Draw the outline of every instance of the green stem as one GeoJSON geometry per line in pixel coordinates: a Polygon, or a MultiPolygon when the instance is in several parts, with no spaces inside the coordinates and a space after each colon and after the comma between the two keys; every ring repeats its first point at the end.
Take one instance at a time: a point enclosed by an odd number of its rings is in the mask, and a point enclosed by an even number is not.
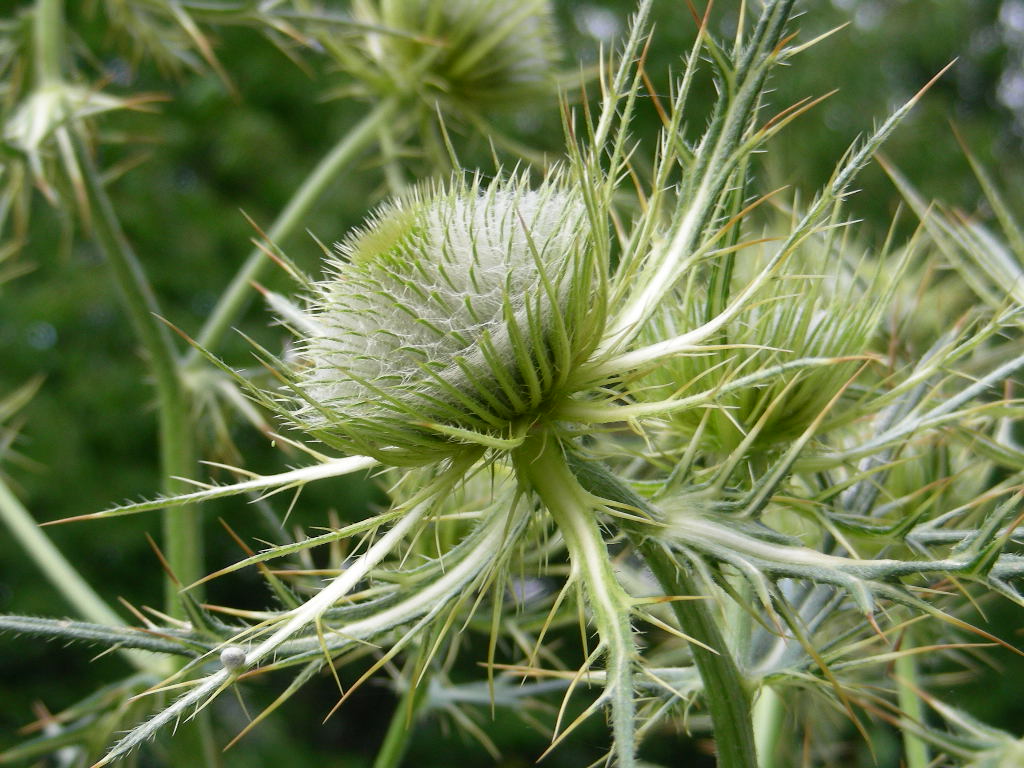
{"type": "MultiPolygon", "coordinates": [[[[267,232],[267,238],[274,243],[280,243],[289,236],[306,220],[308,213],[327,187],[358,154],[377,138],[380,129],[393,117],[402,102],[396,98],[390,98],[381,102],[335,145],[314,169],[299,188],[267,232]]],[[[212,349],[220,340],[245,309],[252,296],[251,283],[259,280],[271,263],[261,248],[254,248],[221,297],[197,337],[197,345],[205,349],[212,349]]],[[[188,355],[187,364],[191,367],[198,365],[202,359],[194,348],[188,355]]]]}
{"type": "MultiPolygon", "coordinates": [[[[144,271],[125,235],[101,180],[96,166],[79,133],[73,129],[71,133],[93,215],[92,222],[93,235],[111,267],[129,318],[146,352],[157,393],[161,470],[165,495],[174,495],[193,489],[178,478],[186,477],[193,472],[196,463],[189,398],[183,384],[177,356],[167,327],[159,321],[159,308],[144,271]]],[[[192,584],[204,575],[201,521],[198,506],[186,505],[163,513],[163,546],[168,565],[177,580],[165,578],[165,611],[182,618],[186,612],[179,596],[180,583],[192,584]]],[[[216,748],[208,713],[202,712],[178,731],[171,744],[171,758],[175,765],[193,764],[213,768],[221,765],[220,752],[216,748]]]]}
{"type": "Polygon", "coordinates": [[[61,81],[61,59],[64,49],[64,31],[63,0],[37,0],[33,22],[33,38],[36,72],[36,81],[41,87],[61,81]]]}
{"type": "MultiPolygon", "coordinates": [[[[904,722],[915,722],[923,726],[925,716],[925,708],[919,694],[920,686],[917,664],[919,659],[916,653],[898,656],[894,664],[897,684],[898,704],[904,716],[904,722]]],[[[927,744],[909,728],[902,728],[902,737],[906,768],[927,768],[931,763],[927,744]]],[[[900,646],[900,650],[908,650],[912,645],[910,632],[905,630],[900,646]]]]}
{"type": "MultiPolygon", "coordinates": [[[[703,600],[683,600],[670,603],[684,632],[718,652],[712,652],[697,645],[692,645],[692,653],[703,683],[704,692],[713,723],[719,768],[757,768],[756,745],[753,731],[751,698],[748,686],[724,638],[712,612],[703,600]]],[[[668,595],[700,596],[701,592],[691,573],[679,563],[667,547],[655,539],[634,534],[631,538],[641,556],[668,595]]]]}
{"type": "Polygon", "coordinates": [[[383,124],[379,130],[378,140],[383,160],[383,166],[387,185],[392,195],[401,195],[406,191],[407,187],[398,158],[398,150],[389,126],[383,124]]]}
{"type": "MultiPolygon", "coordinates": [[[[750,690],[710,608],[704,600],[677,600],[670,603],[683,632],[716,651],[710,651],[698,645],[691,646],[694,660],[703,683],[704,692],[714,727],[719,768],[758,768],[750,690]]],[[[647,527],[628,531],[635,548],[659,582],[666,595],[677,596],[698,596],[702,593],[689,570],[679,562],[667,546],[648,534],[647,527]]],[[[601,466],[570,456],[571,470],[583,488],[597,496],[645,511],[656,519],[657,513],[642,499],[601,466]]]]}
{"type": "Polygon", "coordinates": [[[779,768],[780,764],[776,753],[781,732],[785,713],[782,700],[772,687],[765,685],[761,689],[754,707],[754,725],[757,753],[760,757],[760,768],[779,768]]]}
{"type": "MultiPolygon", "coordinates": [[[[109,626],[123,626],[124,622],[101,598],[39,527],[31,514],[14,495],[6,484],[0,478],[0,518],[26,554],[35,562],[43,574],[82,619],[109,626]]],[[[130,649],[121,649],[120,653],[139,671],[163,675],[167,670],[157,657],[150,654],[130,649]]]]}
{"type": "Polygon", "coordinates": [[[636,715],[632,670],[636,651],[630,622],[631,599],[620,585],[612,569],[612,561],[597,523],[594,497],[583,488],[570,470],[561,446],[554,436],[542,432],[531,436],[513,454],[517,476],[537,493],[554,520],[566,543],[571,560],[573,577],[581,582],[606,656],[606,682],[602,700],[610,701],[615,754],[619,768],[629,768],[636,765],[636,715]]]}
{"type": "MultiPolygon", "coordinates": [[[[165,494],[174,495],[188,489],[186,484],[173,478],[187,476],[194,470],[195,460],[188,396],[183,386],[176,352],[168,330],[158,319],[159,309],[147,278],[124,233],[78,125],[70,125],[68,133],[81,174],[82,191],[89,201],[90,221],[94,237],[110,265],[131,322],[146,353],[155,384],[158,404],[161,469],[165,494]]],[[[203,574],[202,541],[198,509],[190,505],[163,516],[163,535],[165,555],[174,575],[184,583],[195,583],[203,574]]],[[[45,85],[61,82],[64,35],[63,0],[38,0],[34,32],[39,83],[45,85]]],[[[174,764],[194,764],[214,768],[221,765],[206,712],[200,714],[181,730],[171,746],[174,764]]],[[[165,581],[165,610],[170,614],[185,615],[176,583],[168,577],[165,581]]]]}
{"type": "Polygon", "coordinates": [[[408,685],[399,701],[393,714],[384,740],[373,764],[373,768],[399,768],[408,748],[409,739],[413,732],[418,711],[426,700],[429,687],[429,674],[425,674],[415,686],[408,677],[408,685]]]}
{"type": "MultiPolygon", "coordinates": [[[[107,258],[120,292],[125,309],[145,351],[155,384],[158,406],[161,471],[166,495],[174,495],[190,489],[184,482],[173,478],[187,477],[194,471],[195,459],[189,399],[181,378],[177,357],[168,328],[159,319],[159,307],[143,269],[125,235],[91,156],[78,133],[72,130],[77,159],[83,171],[82,177],[94,216],[91,223],[95,239],[107,258]]],[[[203,576],[203,548],[199,512],[195,506],[185,506],[163,515],[164,554],[179,583],[192,584],[203,576]]],[[[165,593],[165,610],[175,615],[183,615],[177,584],[168,578],[165,593]]]]}

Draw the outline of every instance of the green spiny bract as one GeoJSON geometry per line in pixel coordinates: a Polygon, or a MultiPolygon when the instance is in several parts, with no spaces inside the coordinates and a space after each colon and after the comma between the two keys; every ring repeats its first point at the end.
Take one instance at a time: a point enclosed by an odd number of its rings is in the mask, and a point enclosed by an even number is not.
{"type": "MultiPolygon", "coordinates": [[[[637,394],[644,399],[687,394],[691,388],[712,389],[762,367],[802,358],[862,356],[869,351],[896,277],[902,272],[898,265],[886,276],[879,267],[865,279],[860,275],[866,262],[858,266],[846,263],[840,246],[830,240],[810,241],[783,266],[776,279],[768,284],[728,329],[712,340],[710,349],[669,359],[646,376],[637,394]]],[[[672,417],[673,427],[686,440],[699,433],[702,443],[712,450],[731,451],[746,439],[756,453],[798,438],[856,373],[859,363],[853,360],[799,372],[719,397],[714,408],[677,411],[672,417]]],[[[711,298],[709,289],[691,280],[677,304],[666,304],[645,331],[651,342],[674,336],[705,321],[711,298]]],[[[734,280],[739,287],[750,280],[746,272],[757,267],[746,264],[748,249],[743,249],[734,280]]]]}
{"type": "Polygon", "coordinates": [[[492,444],[509,438],[574,389],[572,373],[590,354],[602,330],[604,317],[599,265],[591,247],[591,225],[579,194],[565,178],[555,175],[532,191],[523,175],[486,184],[457,178],[446,186],[433,186],[381,207],[364,228],[347,236],[328,265],[326,278],[314,286],[307,313],[309,336],[299,341],[304,364],[294,382],[292,421],[330,445],[407,464],[430,462],[464,449],[468,443],[492,444]]]}
{"type": "Polygon", "coordinates": [[[434,101],[443,100],[461,106],[472,104],[507,106],[554,93],[553,65],[557,56],[553,23],[547,0],[416,0],[400,3],[377,0],[358,0],[353,5],[355,19],[391,29],[413,33],[415,37],[383,33],[368,33],[360,50],[362,61],[352,71],[380,91],[415,92],[433,108],[434,101]]]}

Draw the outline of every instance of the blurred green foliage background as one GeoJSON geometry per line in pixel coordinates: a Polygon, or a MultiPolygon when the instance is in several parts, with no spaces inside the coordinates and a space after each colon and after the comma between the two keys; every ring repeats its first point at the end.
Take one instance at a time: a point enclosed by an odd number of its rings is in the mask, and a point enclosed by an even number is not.
{"type": "MultiPolygon", "coordinates": [[[[213,73],[168,78],[149,63],[136,64],[96,3],[68,3],[75,45],[94,52],[97,77],[114,93],[156,92],[167,97],[150,112],[121,112],[101,121],[102,133],[119,141],[103,148],[103,166],[132,165],[110,188],[124,225],[153,282],[169,320],[187,332],[197,329],[247,252],[253,232],[242,211],[262,226],[270,223],[313,164],[368,108],[353,100],[324,98],[344,80],[312,51],[305,53],[306,72],[248,29],[218,31],[215,50],[238,90],[233,95],[213,73]]],[[[808,195],[825,180],[847,145],[956,57],[959,62],[932,90],[887,146],[886,153],[925,193],[985,218],[986,208],[950,123],[976,155],[1001,178],[1010,200],[1022,200],[1024,180],[1024,1],[1014,0],[805,0],[798,30],[805,41],[843,22],[852,22],[774,78],[776,108],[839,88],[838,92],[790,127],[771,146],[758,173],[762,190],[788,184],[808,195]]],[[[61,214],[36,195],[31,228],[21,257],[34,271],[0,288],[0,395],[40,373],[46,377],[40,391],[25,411],[17,459],[3,467],[21,497],[41,521],[90,512],[129,498],[153,495],[159,486],[152,394],[143,362],[100,254],[86,236],[69,233],[61,214]]],[[[386,728],[394,697],[382,686],[372,686],[324,727],[318,724],[336,696],[328,680],[318,681],[227,757],[228,765],[367,766],[386,728]]],[[[16,730],[33,719],[33,701],[58,711],[121,672],[116,656],[90,661],[90,651],[0,636],[0,749],[17,742],[16,730]]],[[[143,534],[159,535],[156,515],[49,529],[54,539],[104,597],[158,605],[161,573],[143,534]]],[[[305,226],[321,240],[331,244],[357,223],[384,193],[380,164],[369,153],[325,194],[305,226]]],[[[568,71],[595,62],[597,49],[622,33],[633,4],[628,0],[555,3],[568,71]]],[[[0,612],[62,616],[67,609],[32,565],[0,531],[0,612]]],[[[661,95],[694,36],[695,22],[682,0],[655,2],[655,33],[647,68],[661,95]]],[[[1019,732],[1024,705],[1004,671],[978,671],[978,679],[955,694],[960,703],[995,725],[1019,732]]],[[[321,525],[329,508],[343,519],[363,516],[375,490],[357,481],[336,481],[308,489],[292,520],[301,525],[321,525]]],[[[419,732],[407,764],[433,766],[494,764],[482,748],[438,723],[419,732]]],[[[879,169],[866,171],[849,210],[866,221],[861,235],[869,242],[882,239],[896,208],[896,194],[879,169]]],[[[501,127],[529,145],[557,154],[562,143],[557,104],[545,110],[498,116],[501,127]]],[[[509,756],[504,766],[530,765],[548,738],[509,717],[482,726],[509,756]]],[[[234,560],[238,553],[215,520],[242,521],[252,514],[243,504],[211,504],[206,508],[210,569],[234,560]]],[[[247,468],[272,471],[279,465],[264,436],[239,424],[231,432],[247,468]]],[[[243,575],[212,586],[210,601],[257,608],[265,597],[256,580],[243,575]]],[[[493,170],[487,140],[458,124],[452,126],[463,163],[493,170]]],[[[547,766],[582,766],[597,755],[585,733],[544,761],[547,766]]],[[[300,235],[280,244],[304,268],[315,274],[320,252],[312,238],[300,235]]],[[[253,306],[241,327],[256,338],[279,344],[265,308],[253,306]]],[[[990,616],[1008,639],[1022,627],[1020,616],[1008,605],[992,605],[990,616]]],[[[713,9],[712,24],[725,31],[735,24],[738,3],[722,1],[713,9]]],[[[236,366],[251,361],[246,344],[235,336],[224,355],[236,366]]],[[[636,128],[639,140],[654,134],[658,114],[648,106],[636,128]]],[[[205,457],[235,463],[239,456],[217,453],[210,434],[205,457]]],[[[695,103],[711,104],[712,84],[706,81],[695,103]]],[[[17,1],[0,11],[16,19],[27,4],[17,1]]],[[[290,281],[279,272],[268,283],[286,293],[290,281]]],[[[669,743],[651,759],[679,760],[669,743]]],[[[419,167],[415,156],[407,163],[411,180],[419,167]]],[[[704,115],[693,114],[689,124],[700,127],[704,115]]]]}

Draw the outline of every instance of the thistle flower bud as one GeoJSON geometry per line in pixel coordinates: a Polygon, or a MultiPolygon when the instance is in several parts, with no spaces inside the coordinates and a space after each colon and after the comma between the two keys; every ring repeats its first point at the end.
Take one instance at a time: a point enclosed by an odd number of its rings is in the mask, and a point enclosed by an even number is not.
{"type": "MultiPolygon", "coordinates": [[[[892,279],[878,270],[865,281],[858,277],[854,268],[821,244],[810,243],[792,257],[779,276],[714,343],[723,347],[695,355],[673,358],[647,376],[635,396],[654,399],[686,394],[688,385],[711,390],[754,370],[803,358],[855,356],[870,351],[870,344],[890,295],[892,279]]],[[[859,362],[851,361],[797,372],[716,398],[717,407],[707,414],[703,409],[676,412],[672,418],[673,429],[688,437],[698,433],[711,451],[732,451],[755,429],[748,448],[760,452],[796,439],[822,412],[856,372],[859,362]]],[[[678,306],[667,306],[648,328],[650,341],[667,338],[700,324],[705,319],[707,298],[699,287],[678,306]]],[[[739,269],[757,269],[754,264],[739,269]]],[[[742,286],[744,274],[736,278],[742,286]]]]}
{"type": "Polygon", "coordinates": [[[412,0],[398,3],[385,0],[357,0],[353,5],[353,14],[357,20],[399,31],[407,30],[417,37],[372,32],[367,36],[362,51],[371,68],[354,68],[356,76],[380,78],[377,87],[431,95],[427,100],[432,104],[439,97],[462,104],[509,105],[554,91],[552,72],[556,54],[554,27],[547,0],[412,0]]]}
{"type": "Polygon", "coordinates": [[[534,191],[522,176],[481,185],[479,178],[424,189],[407,199],[383,205],[363,228],[351,234],[338,246],[338,257],[329,261],[327,278],[314,286],[305,326],[316,330],[298,343],[305,364],[294,380],[295,408],[289,415],[296,425],[335,447],[409,464],[428,462],[464,449],[466,442],[497,445],[571,389],[572,370],[590,354],[601,332],[603,302],[586,210],[578,193],[563,177],[552,177],[534,191]]]}

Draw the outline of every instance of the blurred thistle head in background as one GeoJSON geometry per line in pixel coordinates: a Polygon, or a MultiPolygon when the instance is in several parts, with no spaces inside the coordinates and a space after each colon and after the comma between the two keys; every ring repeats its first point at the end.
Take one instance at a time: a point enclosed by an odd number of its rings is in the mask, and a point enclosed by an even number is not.
{"type": "Polygon", "coordinates": [[[414,0],[405,3],[388,0],[356,0],[353,4],[353,18],[383,30],[368,32],[342,61],[351,73],[380,95],[395,93],[413,95],[433,111],[439,101],[455,112],[482,107],[520,108],[554,95],[556,85],[553,73],[558,56],[555,31],[548,0],[414,0]]]}

